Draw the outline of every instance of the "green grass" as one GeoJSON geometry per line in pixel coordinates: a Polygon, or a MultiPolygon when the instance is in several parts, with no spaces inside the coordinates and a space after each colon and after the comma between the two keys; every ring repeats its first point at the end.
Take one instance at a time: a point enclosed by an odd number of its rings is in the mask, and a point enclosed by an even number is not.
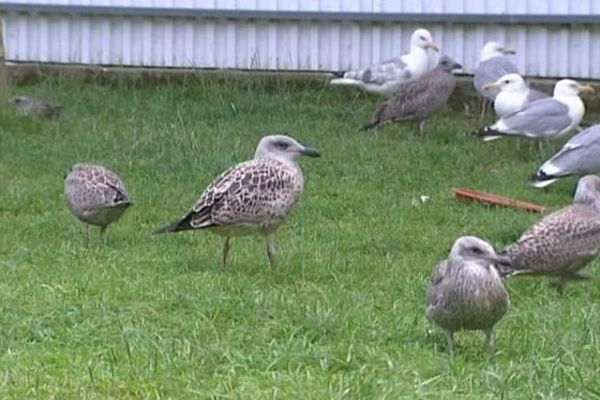
{"type": "Polygon", "coordinates": [[[600,398],[599,279],[569,285],[561,299],[545,279],[514,279],[507,282],[513,308],[497,326],[497,354],[487,354],[480,332],[460,333],[458,348],[452,356],[446,350],[445,335],[424,317],[424,297],[431,271],[460,234],[482,235],[498,247],[514,239],[539,216],[515,210],[455,201],[450,192],[453,186],[473,187],[554,206],[569,204],[574,181],[568,179],[543,190],[531,188],[525,181],[556,144],[541,150],[510,140],[486,143],[462,134],[476,126],[476,121],[448,109],[429,121],[425,137],[414,134],[411,125],[387,125],[374,134],[356,131],[372,112],[376,99],[336,88],[269,83],[263,80],[211,82],[193,78],[186,82],[141,85],[51,78],[11,88],[12,94],[34,94],[64,104],[67,115],[57,123],[17,116],[9,109],[0,109],[0,306],[0,397],[17,399],[194,398],[358,399],[439,398],[490,399],[600,398]],[[250,157],[263,132],[284,131],[323,150],[323,158],[300,160],[307,179],[304,196],[278,235],[279,268],[269,268],[263,241],[258,236],[233,239],[228,269],[220,268],[221,239],[206,232],[151,236],[152,230],[184,214],[205,187],[224,168],[250,157]],[[104,242],[94,228],[88,244],[84,228],[64,207],[62,177],[70,165],[82,161],[98,161],[120,173],[136,203],[119,222],[109,227],[104,242]],[[412,201],[423,194],[432,199],[415,207],[412,201]]]}

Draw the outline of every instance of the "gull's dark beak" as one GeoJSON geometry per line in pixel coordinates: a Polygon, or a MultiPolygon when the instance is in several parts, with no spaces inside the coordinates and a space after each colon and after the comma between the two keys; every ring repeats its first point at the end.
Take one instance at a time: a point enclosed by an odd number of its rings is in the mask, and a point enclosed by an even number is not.
{"type": "Polygon", "coordinates": [[[490,258],[490,261],[501,266],[510,266],[512,265],[512,261],[508,255],[502,254],[496,254],[495,256],[490,258]]]}
{"type": "Polygon", "coordinates": [[[311,157],[320,157],[321,155],[321,151],[316,148],[308,146],[303,146],[301,153],[303,155],[311,157]]]}
{"type": "Polygon", "coordinates": [[[452,69],[455,70],[462,69],[463,67],[460,63],[456,63],[456,62],[452,65],[452,69]]]}
{"type": "Polygon", "coordinates": [[[504,48],[500,51],[504,54],[508,54],[515,55],[516,53],[517,52],[513,49],[509,48],[504,48]]]}

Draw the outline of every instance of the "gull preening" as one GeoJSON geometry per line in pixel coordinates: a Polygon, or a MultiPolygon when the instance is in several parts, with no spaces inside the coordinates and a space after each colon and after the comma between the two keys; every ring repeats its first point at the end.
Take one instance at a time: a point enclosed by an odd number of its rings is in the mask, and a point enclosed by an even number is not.
{"type": "Polygon", "coordinates": [[[429,65],[429,60],[428,49],[439,51],[438,47],[433,41],[431,34],[427,29],[417,29],[412,33],[409,53],[403,55],[399,57],[373,65],[365,69],[344,72],[341,78],[333,79],[329,84],[336,85],[348,85],[357,86],[363,90],[385,96],[388,96],[395,92],[400,84],[405,81],[417,79],[427,72],[429,65]]]}
{"type": "Polygon", "coordinates": [[[559,151],[543,164],[531,178],[532,184],[536,187],[544,187],[551,184],[560,178],[576,175],[581,176],[600,172],[600,125],[594,125],[573,136],[559,151]]]}
{"type": "Polygon", "coordinates": [[[183,218],[160,229],[155,233],[161,233],[200,229],[206,229],[225,237],[222,255],[222,265],[226,266],[230,238],[258,232],[266,237],[268,258],[271,266],[275,267],[275,233],[299,199],[304,189],[304,179],[302,171],[296,162],[297,157],[303,155],[317,158],[321,154],[317,149],[301,144],[293,138],[283,135],[268,135],[261,139],[256,150],[254,159],[240,163],[228,169],[215,179],[205,190],[194,206],[183,218]]]}
{"type": "Polygon", "coordinates": [[[562,79],[555,84],[553,97],[542,99],[528,103],[518,110],[502,117],[496,121],[493,125],[485,127],[473,133],[484,137],[485,142],[508,136],[520,136],[537,139],[549,139],[559,137],[577,128],[583,117],[585,110],[583,102],[579,96],[580,92],[591,92],[595,90],[589,85],[582,85],[575,81],[568,79],[562,79]]]}
{"type": "Polygon", "coordinates": [[[412,119],[418,123],[419,132],[423,132],[424,123],[427,117],[434,111],[445,104],[455,88],[456,79],[453,74],[454,70],[462,68],[462,66],[447,56],[442,56],[437,67],[416,80],[402,83],[393,95],[381,103],[369,122],[362,127],[362,129],[370,129],[384,122],[412,119]]]}
{"type": "Polygon", "coordinates": [[[20,111],[22,113],[26,115],[35,115],[50,119],[56,119],[60,117],[62,112],[62,106],[53,104],[37,98],[29,96],[15,96],[8,101],[15,105],[20,111]]]}
{"type": "Polygon", "coordinates": [[[496,88],[500,90],[496,96],[494,102],[494,107],[496,114],[500,117],[507,115],[520,109],[525,105],[534,101],[550,97],[548,94],[528,87],[523,78],[518,73],[512,73],[503,76],[494,82],[490,82],[483,85],[483,89],[487,90],[492,88],[496,88]]]}
{"type": "Polygon", "coordinates": [[[480,60],[474,72],[473,81],[474,86],[478,93],[489,100],[494,101],[500,90],[492,87],[484,87],[488,82],[494,82],[503,76],[512,73],[518,73],[518,68],[505,56],[508,54],[515,54],[515,51],[504,46],[497,42],[492,41],[485,44],[481,51],[480,60]]]}
{"type": "Polygon", "coordinates": [[[100,226],[100,232],[104,233],[107,226],[119,219],[127,208],[132,205],[126,187],[117,174],[101,165],[78,163],[73,166],[65,177],[64,186],[64,191],[66,202],[71,213],[86,224],[100,226]]]}
{"type": "Polygon", "coordinates": [[[516,242],[506,247],[501,253],[511,258],[509,270],[503,270],[503,274],[508,275],[525,274],[558,276],[559,280],[557,286],[559,294],[563,293],[567,280],[588,278],[578,273],[600,252],[600,177],[593,175],[587,175],[579,180],[572,204],[546,216],[525,231],[516,242]]]}
{"type": "Polygon", "coordinates": [[[432,275],[428,291],[426,305],[426,314],[428,318],[445,330],[451,350],[454,345],[454,332],[461,330],[482,330],[485,334],[487,347],[492,351],[494,344],[493,327],[508,311],[510,301],[497,268],[498,264],[506,264],[510,261],[507,256],[499,255],[489,243],[476,237],[470,236],[462,236],[455,241],[450,252],[449,258],[436,265],[432,275]]]}

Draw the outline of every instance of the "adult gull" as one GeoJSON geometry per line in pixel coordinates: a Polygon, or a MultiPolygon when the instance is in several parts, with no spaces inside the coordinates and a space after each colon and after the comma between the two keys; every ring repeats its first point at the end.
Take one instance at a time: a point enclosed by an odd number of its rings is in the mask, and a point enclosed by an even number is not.
{"type": "Polygon", "coordinates": [[[419,78],[426,73],[429,67],[429,60],[428,49],[439,51],[438,47],[433,41],[431,34],[428,30],[420,28],[414,31],[411,37],[410,48],[409,53],[403,55],[363,69],[343,72],[341,78],[331,80],[329,84],[336,85],[351,85],[356,86],[368,92],[386,96],[388,96],[395,92],[399,85],[403,82],[419,78]]]}
{"type": "Polygon", "coordinates": [[[473,133],[483,137],[486,142],[506,136],[520,136],[537,139],[548,139],[558,137],[575,129],[579,124],[585,112],[584,104],[579,96],[581,92],[591,92],[595,90],[589,85],[582,85],[575,81],[568,79],[563,79],[556,83],[552,97],[542,99],[528,103],[518,110],[502,117],[493,124],[478,130],[473,133]]]}
{"type": "Polygon", "coordinates": [[[520,109],[526,104],[541,99],[550,97],[548,94],[528,87],[523,78],[518,73],[512,73],[503,76],[494,82],[490,82],[483,85],[484,90],[495,88],[500,90],[494,101],[494,108],[497,115],[502,117],[520,109]]]}

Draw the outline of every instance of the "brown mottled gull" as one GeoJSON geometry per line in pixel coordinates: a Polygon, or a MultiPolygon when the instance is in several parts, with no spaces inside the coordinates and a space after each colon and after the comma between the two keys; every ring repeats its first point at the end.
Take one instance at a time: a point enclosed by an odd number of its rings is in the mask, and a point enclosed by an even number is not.
{"type": "Polygon", "coordinates": [[[257,232],[266,237],[268,256],[271,266],[275,267],[275,233],[299,199],[304,189],[304,177],[295,159],[301,155],[316,157],[320,156],[320,152],[316,149],[301,144],[291,137],[283,135],[270,135],[262,138],[257,147],[254,159],[243,162],[225,171],[208,186],[191,210],[180,220],[159,229],[156,233],[174,232],[197,229],[206,229],[225,237],[222,258],[223,267],[226,263],[230,238],[257,232]]]}
{"type": "Polygon", "coordinates": [[[600,178],[594,175],[587,175],[579,180],[574,199],[572,204],[546,216],[525,231],[516,242],[506,247],[501,253],[510,257],[511,265],[509,269],[503,270],[504,275],[520,274],[549,275],[559,277],[557,288],[559,295],[563,293],[567,280],[587,278],[578,272],[595,258],[600,250],[600,178]]]}
{"type": "Polygon", "coordinates": [[[429,67],[429,60],[428,49],[439,51],[438,47],[434,43],[430,32],[425,29],[416,29],[411,36],[411,41],[410,52],[399,57],[373,65],[365,69],[342,72],[340,78],[333,79],[329,84],[336,85],[348,85],[357,86],[365,91],[385,96],[389,96],[396,91],[399,85],[403,82],[416,79],[426,73],[429,67]]]}
{"type": "Polygon", "coordinates": [[[442,56],[437,67],[427,73],[417,80],[403,83],[393,96],[382,102],[372,117],[370,122],[363,126],[362,129],[370,129],[384,122],[412,119],[418,123],[420,132],[422,132],[425,120],[432,112],[446,103],[454,89],[456,81],[452,71],[463,67],[447,56],[442,56]]]}
{"type": "Polygon", "coordinates": [[[509,299],[496,265],[509,263],[509,257],[498,255],[490,244],[476,237],[470,236],[462,236],[455,241],[450,252],[449,258],[437,264],[432,275],[427,295],[426,310],[427,317],[441,327],[446,332],[450,349],[454,347],[454,332],[464,329],[469,330],[481,330],[485,333],[488,349],[493,350],[494,340],[492,331],[495,324],[502,318],[509,308],[509,299]]]}
{"type": "Polygon", "coordinates": [[[100,165],[78,163],[71,168],[65,179],[64,193],[69,210],[79,219],[88,224],[100,226],[100,232],[104,233],[107,226],[121,217],[125,210],[132,205],[126,188],[121,179],[112,171],[100,165]]]}
{"type": "Polygon", "coordinates": [[[34,97],[26,96],[17,96],[10,99],[9,102],[15,105],[23,114],[32,115],[37,115],[49,119],[55,119],[60,117],[62,110],[61,106],[52,104],[34,97]]]}

